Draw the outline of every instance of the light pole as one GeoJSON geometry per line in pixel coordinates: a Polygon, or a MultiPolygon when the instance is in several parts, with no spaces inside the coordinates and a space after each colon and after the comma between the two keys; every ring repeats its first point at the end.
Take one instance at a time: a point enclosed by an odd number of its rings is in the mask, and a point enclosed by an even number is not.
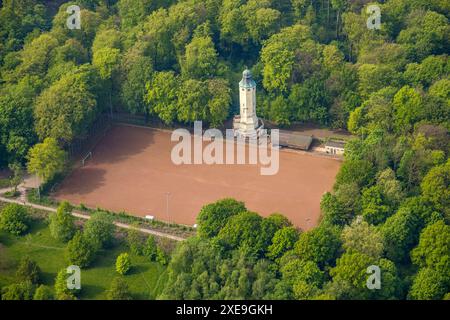
{"type": "Polygon", "coordinates": [[[34,176],[36,177],[37,190],[38,194],[38,197],[39,201],[41,199],[40,190],[40,180],[38,175],[34,176]]]}
{"type": "Polygon", "coordinates": [[[166,197],[166,213],[168,220],[169,225],[171,222],[170,223],[169,207],[169,198],[171,194],[170,192],[167,192],[165,193],[166,197]]]}

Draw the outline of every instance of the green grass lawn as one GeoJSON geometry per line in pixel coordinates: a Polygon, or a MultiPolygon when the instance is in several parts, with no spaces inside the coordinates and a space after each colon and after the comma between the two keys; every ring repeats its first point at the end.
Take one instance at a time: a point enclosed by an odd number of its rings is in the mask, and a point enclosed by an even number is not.
{"type": "Polygon", "coordinates": [[[10,180],[6,178],[0,178],[0,189],[3,188],[9,188],[10,186],[10,180]]]}
{"type": "MultiPolygon", "coordinates": [[[[65,244],[57,241],[52,238],[47,224],[42,220],[36,220],[29,233],[21,237],[16,237],[0,231],[0,287],[16,282],[15,275],[16,268],[21,258],[27,256],[38,263],[42,271],[42,283],[53,287],[57,272],[69,265],[65,258],[65,244]]],[[[120,253],[128,251],[126,245],[122,244],[110,249],[100,251],[91,267],[81,270],[81,283],[82,289],[79,298],[84,299],[106,299],[105,290],[109,289],[112,278],[119,276],[115,269],[115,260],[120,253]]],[[[162,290],[167,277],[164,266],[150,261],[146,258],[130,254],[133,264],[133,268],[124,278],[128,284],[134,299],[154,299],[162,290]]]]}

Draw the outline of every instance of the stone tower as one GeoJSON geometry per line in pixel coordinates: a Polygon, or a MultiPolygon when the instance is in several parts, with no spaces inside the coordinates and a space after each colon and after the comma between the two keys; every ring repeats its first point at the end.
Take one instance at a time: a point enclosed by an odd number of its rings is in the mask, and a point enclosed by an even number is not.
{"type": "Polygon", "coordinates": [[[237,135],[248,137],[253,137],[257,135],[257,130],[259,126],[259,121],[256,112],[256,84],[252,77],[252,74],[250,70],[246,69],[243,73],[243,78],[239,84],[240,96],[240,116],[235,117],[234,125],[237,135]]]}

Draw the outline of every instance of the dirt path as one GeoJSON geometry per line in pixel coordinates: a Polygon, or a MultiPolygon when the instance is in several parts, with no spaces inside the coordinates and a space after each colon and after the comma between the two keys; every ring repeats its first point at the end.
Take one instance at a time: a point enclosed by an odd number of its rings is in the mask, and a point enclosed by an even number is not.
{"type": "MultiPolygon", "coordinates": [[[[158,237],[165,238],[177,241],[182,241],[186,239],[184,238],[152,230],[144,228],[137,228],[130,225],[118,222],[114,222],[114,226],[124,229],[137,230],[143,233],[153,235],[158,237]]],[[[0,201],[8,203],[14,203],[31,207],[33,208],[50,212],[56,212],[55,208],[34,204],[26,201],[16,200],[5,198],[0,196],[0,201]]],[[[74,217],[85,220],[91,219],[89,215],[88,215],[73,211],[72,214],[74,217]]]]}

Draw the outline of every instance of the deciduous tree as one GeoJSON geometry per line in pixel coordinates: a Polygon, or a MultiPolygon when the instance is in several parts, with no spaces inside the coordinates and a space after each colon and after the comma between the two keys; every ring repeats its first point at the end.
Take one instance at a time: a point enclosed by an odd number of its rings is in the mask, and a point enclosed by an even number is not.
{"type": "Polygon", "coordinates": [[[229,220],[232,217],[242,212],[245,212],[246,210],[244,203],[237,201],[233,199],[224,199],[215,203],[204,206],[201,210],[197,218],[198,224],[198,234],[202,237],[207,238],[211,238],[219,234],[219,233],[229,220]]]}
{"type": "Polygon", "coordinates": [[[56,213],[50,215],[49,219],[50,221],[49,227],[51,235],[56,239],[65,242],[69,241],[74,236],[76,229],[74,222],[74,218],[72,216],[72,206],[67,202],[62,202],[59,206],[56,213]]]}
{"type": "Polygon", "coordinates": [[[274,260],[280,258],[283,254],[292,249],[297,241],[299,236],[299,232],[293,227],[285,227],[278,230],[275,234],[272,240],[272,244],[268,247],[268,251],[267,256],[274,260]]]}
{"type": "Polygon", "coordinates": [[[110,288],[107,292],[107,299],[110,300],[131,300],[132,298],[131,294],[130,293],[129,287],[125,280],[119,277],[115,277],[111,283],[111,287],[110,288]]]}
{"type": "Polygon", "coordinates": [[[47,138],[41,143],[37,144],[32,148],[30,150],[28,154],[28,161],[27,168],[29,173],[37,175],[41,180],[42,182],[46,182],[53,178],[56,174],[61,173],[65,169],[65,165],[67,157],[66,152],[61,149],[54,138],[47,138]]]}
{"type": "Polygon", "coordinates": [[[84,233],[86,237],[96,248],[107,247],[111,245],[113,240],[115,228],[112,217],[104,212],[97,212],[91,216],[91,217],[85,224],[84,229],[84,233]]]}
{"type": "Polygon", "coordinates": [[[36,284],[39,282],[41,274],[41,270],[35,261],[31,260],[27,257],[23,257],[20,262],[16,272],[16,277],[21,281],[29,281],[34,284],[36,284]]]}
{"type": "Polygon", "coordinates": [[[119,274],[124,275],[128,273],[131,268],[131,260],[130,256],[126,253],[122,253],[117,257],[116,264],[116,270],[119,274]]]}
{"type": "Polygon", "coordinates": [[[49,287],[45,285],[39,285],[41,286],[37,287],[33,297],[33,300],[53,300],[53,293],[50,287],[49,287]]]}
{"type": "Polygon", "coordinates": [[[1,210],[0,219],[0,228],[5,231],[18,236],[26,232],[29,228],[30,217],[28,212],[26,208],[21,206],[17,204],[10,204],[6,206],[1,210]]]}
{"type": "Polygon", "coordinates": [[[74,236],[68,243],[66,249],[66,255],[67,259],[71,264],[76,265],[82,268],[87,267],[92,263],[95,257],[96,249],[94,246],[84,234],[78,231],[74,236]]]}
{"type": "Polygon", "coordinates": [[[89,84],[85,78],[90,76],[80,69],[65,75],[41,93],[37,99],[34,111],[36,122],[36,131],[41,139],[50,138],[69,143],[74,139],[84,135],[97,114],[97,103],[94,94],[90,91],[89,84]]]}

